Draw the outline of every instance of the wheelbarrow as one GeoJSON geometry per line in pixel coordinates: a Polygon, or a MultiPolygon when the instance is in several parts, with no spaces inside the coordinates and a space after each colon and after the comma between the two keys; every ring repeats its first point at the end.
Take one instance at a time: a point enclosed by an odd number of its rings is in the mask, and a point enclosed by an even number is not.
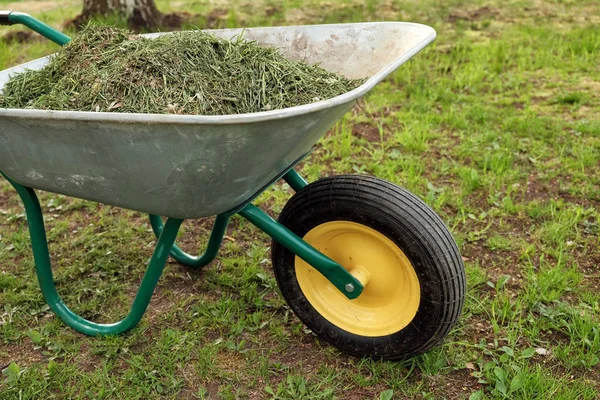
{"type": "MultiPolygon", "coordinates": [[[[325,69],[353,78],[366,78],[360,87],[334,98],[292,108],[237,115],[217,116],[55,111],[28,109],[0,109],[0,171],[17,191],[25,206],[39,285],[49,306],[67,325],[87,335],[117,335],[134,327],[142,319],[169,255],[187,267],[200,268],[215,259],[231,216],[238,214],[272,237],[272,266],[282,296],[304,324],[319,337],[348,353],[382,359],[403,359],[420,354],[439,344],[454,326],[462,310],[465,292],[465,270],[456,244],[441,218],[417,196],[387,181],[364,175],[343,175],[324,178],[309,184],[294,170],[295,165],[309,155],[315,143],[368,91],[435,39],[435,31],[426,25],[402,22],[361,23],[213,30],[206,31],[226,39],[240,35],[261,45],[277,47],[288,58],[319,64],[325,69]],[[158,242],[127,317],[113,325],[90,322],[71,311],[62,301],[54,285],[42,212],[34,190],[38,189],[147,213],[158,242]],[[216,216],[206,251],[200,257],[187,254],[174,243],[182,220],[216,216]],[[276,220],[251,203],[254,199],[282,178],[295,192],[276,220]]],[[[68,44],[70,38],[24,13],[0,11],[0,25],[23,24],[60,45],[68,44]]],[[[27,69],[41,69],[50,59],[46,57],[0,72],[0,91],[11,76],[27,69]]],[[[168,33],[148,34],[149,38],[168,33]]]]}

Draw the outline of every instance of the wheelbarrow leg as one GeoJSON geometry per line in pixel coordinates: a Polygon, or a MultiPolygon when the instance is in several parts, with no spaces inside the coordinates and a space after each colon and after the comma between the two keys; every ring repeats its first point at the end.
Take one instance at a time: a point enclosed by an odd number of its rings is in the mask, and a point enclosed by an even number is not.
{"type": "MultiPolygon", "coordinates": [[[[231,213],[225,213],[217,216],[212,229],[207,248],[204,253],[200,256],[195,257],[185,252],[174,243],[170,253],[173,258],[181,264],[193,268],[200,268],[208,264],[214,260],[217,255],[230,219],[231,213]]],[[[309,184],[293,169],[291,169],[281,177],[297,192],[309,184]]],[[[162,231],[163,227],[163,223],[160,216],[153,215],[149,215],[151,224],[154,234],[158,237],[162,231]]]]}
{"type": "Polygon", "coordinates": [[[131,310],[125,318],[119,322],[111,324],[100,324],[89,321],[76,314],[67,307],[56,290],[52,272],[43,217],[39,201],[33,189],[24,187],[7,178],[7,179],[17,191],[25,206],[31,239],[37,276],[44,298],[50,307],[63,322],[75,330],[88,335],[116,335],[129,330],[138,324],[146,310],[155,288],[162,273],[171,248],[175,240],[180,226],[183,221],[178,219],[169,219],[162,230],[155,249],[137,294],[133,302],[131,310]]]}
{"type": "Polygon", "coordinates": [[[285,181],[291,188],[297,192],[299,191],[308,185],[308,184],[305,179],[298,174],[294,169],[290,169],[283,177],[285,181]]]}
{"type": "MultiPolygon", "coordinates": [[[[205,266],[215,259],[218,252],[231,216],[222,214],[216,217],[206,251],[201,256],[195,257],[190,255],[182,250],[175,244],[172,247],[170,254],[174,259],[183,265],[194,268],[199,268],[205,266]]],[[[160,235],[163,229],[163,223],[161,217],[154,215],[149,215],[152,228],[157,237],[160,235]]]]}

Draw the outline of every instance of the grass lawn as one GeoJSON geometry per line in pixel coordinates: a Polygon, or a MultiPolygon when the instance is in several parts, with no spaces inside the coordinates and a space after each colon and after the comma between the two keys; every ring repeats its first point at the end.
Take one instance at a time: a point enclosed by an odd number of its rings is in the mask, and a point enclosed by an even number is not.
{"type": "MultiPolygon", "coordinates": [[[[270,239],[241,218],[234,217],[218,260],[201,271],[189,270],[170,261],[144,319],[132,332],[118,337],[90,338],[74,332],[49,312],[36,282],[24,211],[16,194],[4,179],[0,181],[0,371],[0,399],[88,398],[93,399],[331,399],[505,399],[600,399],[600,82],[600,3],[596,0],[501,0],[309,1],[258,0],[161,1],[160,10],[200,13],[189,25],[220,27],[390,20],[421,22],[435,27],[439,39],[383,82],[321,140],[312,156],[301,164],[300,172],[310,180],[341,173],[371,174],[398,184],[420,196],[444,218],[458,242],[467,270],[468,292],[462,319],[440,347],[405,362],[384,362],[350,357],[319,341],[292,313],[280,296],[270,265],[270,239]]],[[[78,313],[100,322],[115,322],[126,313],[153,248],[154,238],[143,214],[40,192],[58,287],[66,302],[78,313]]],[[[58,28],[80,10],[80,1],[0,1],[0,9],[26,11],[58,28]]],[[[49,53],[57,47],[34,37],[22,42],[0,40],[0,70],[49,53]]],[[[187,221],[179,243],[193,253],[206,244],[211,220],[187,221]]],[[[292,192],[279,183],[255,203],[276,217],[292,192]]],[[[22,27],[0,28],[0,35],[13,34],[22,27]]]]}

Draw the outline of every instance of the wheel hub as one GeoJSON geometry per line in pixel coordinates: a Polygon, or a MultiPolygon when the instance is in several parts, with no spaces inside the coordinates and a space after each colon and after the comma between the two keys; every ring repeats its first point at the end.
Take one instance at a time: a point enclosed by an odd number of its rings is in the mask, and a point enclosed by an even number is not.
{"type": "Polygon", "coordinates": [[[344,221],[332,221],[317,226],[307,233],[303,239],[348,270],[364,287],[363,293],[354,300],[349,300],[341,293],[321,274],[297,256],[295,262],[296,276],[301,289],[307,299],[316,310],[331,323],[344,330],[358,335],[375,337],[388,335],[400,331],[410,323],[416,314],[420,301],[420,286],[414,268],[400,248],[384,235],[366,226],[357,223],[344,221]]]}

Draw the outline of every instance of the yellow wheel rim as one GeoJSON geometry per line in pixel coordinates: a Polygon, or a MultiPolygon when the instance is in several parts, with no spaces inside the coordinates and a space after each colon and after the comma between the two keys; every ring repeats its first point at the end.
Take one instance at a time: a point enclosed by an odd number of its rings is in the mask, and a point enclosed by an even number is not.
{"type": "Polygon", "coordinates": [[[353,300],[349,300],[315,269],[298,257],[295,258],[295,269],[298,282],[304,295],[317,312],[334,325],[344,330],[357,335],[373,337],[389,335],[401,330],[409,324],[416,314],[420,301],[420,285],[413,266],[398,246],[382,234],[366,226],[354,222],[332,221],[317,226],[304,235],[304,240],[351,272],[365,287],[361,295],[353,300]]]}

